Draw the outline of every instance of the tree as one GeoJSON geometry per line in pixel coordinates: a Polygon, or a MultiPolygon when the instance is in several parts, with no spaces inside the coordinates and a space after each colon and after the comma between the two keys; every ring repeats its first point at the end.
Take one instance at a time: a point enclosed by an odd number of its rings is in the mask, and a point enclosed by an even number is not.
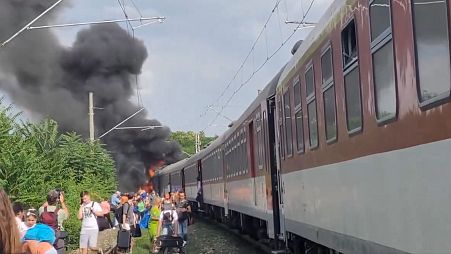
{"type": "Polygon", "coordinates": [[[80,192],[86,190],[90,192],[94,200],[99,201],[103,198],[108,197],[113,193],[117,185],[117,179],[114,161],[110,155],[99,142],[88,142],[75,133],[62,134],[58,132],[58,124],[49,118],[38,123],[16,123],[16,115],[11,114],[11,108],[3,108],[0,102],[0,187],[3,187],[13,201],[18,201],[35,208],[39,207],[45,200],[47,194],[51,189],[59,188],[65,192],[65,199],[71,213],[68,221],[63,224],[69,234],[70,244],[77,244],[81,225],[76,216],[80,202],[80,192]]]}
{"type": "MultiPolygon", "coordinates": [[[[195,147],[196,133],[192,131],[185,132],[181,131],[177,131],[171,133],[170,139],[178,142],[182,148],[182,150],[185,154],[186,155],[191,155],[195,154],[195,147]]],[[[201,144],[201,149],[205,148],[205,147],[217,138],[217,136],[211,137],[207,137],[204,132],[200,132],[201,144]]]]}

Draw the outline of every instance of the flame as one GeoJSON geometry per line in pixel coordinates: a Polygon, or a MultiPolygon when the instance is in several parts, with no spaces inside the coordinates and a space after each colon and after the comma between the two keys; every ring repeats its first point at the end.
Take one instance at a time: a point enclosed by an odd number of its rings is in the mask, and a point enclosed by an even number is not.
{"type": "Polygon", "coordinates": [[[147,181],[141,188],[147,192],[148,193],[152,192],[154,190],[153,185],[153,178],[155,177],[156,171],[160,169],[161,167],[165,165],[165,163],[162,159],[155,164],[150,165],[149,169],[147,171],[148,175],[148,179],[147,181]]]}

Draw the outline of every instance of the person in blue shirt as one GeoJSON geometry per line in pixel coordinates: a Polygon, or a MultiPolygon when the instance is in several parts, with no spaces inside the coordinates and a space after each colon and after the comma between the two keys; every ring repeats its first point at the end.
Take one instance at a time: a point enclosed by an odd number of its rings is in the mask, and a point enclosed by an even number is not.
{"type": "MultiPolygon", "coordinates": [[[[116,213],[116,209],[118,208],[120,204],[120,200],[121,194],[119,191],[116,191],[111,197],[111,201],[110,199],[111,205],[111,210],[115,213],[116,213]]],[[[112,223],[114,227],[118,227],[119,225],[118,220],[117,222],[116,216],[113,216],[112,223]]]]}
{"type": "Polygon", "coordinates": [[[113,207],[117,207],[120,203],[120,194],[122,194],[118,191],[116,191],[111,197],[111,204],[113,207]]]}

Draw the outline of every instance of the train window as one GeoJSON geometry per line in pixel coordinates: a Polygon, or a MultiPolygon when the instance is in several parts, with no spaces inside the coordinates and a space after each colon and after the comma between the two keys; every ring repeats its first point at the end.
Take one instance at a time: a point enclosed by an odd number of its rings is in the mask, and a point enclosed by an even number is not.
{"type": "Polygon", "coordinates": [[[357,40],[355,21],[351,20],[348,24],[343,30],[341,34],[342,47],[343,65],[345,69],[351,65],[356,61],[358,57],[357,40]]]}
{"type": "Polygon", "coordinates": [[[419,86],[419,98],[422,106],[448,97],[450,92],[450,81],[451,77],[450,70],[450,64],[448,14],[448,1],[413,0],[412,0],[413,12],[414,35],[416,51],[417,79],[419,86]]]}
{"type": "Polygon", "coordinates": [[[288,89],[285,93],[283,97],[284,97],[284,115],[285,131],[286,137],[285,135],[286,152],[287,156],[293,155],[292,154],[293,147],[292,142],[292,126],[291,115],[290,94],[290,90],[288,89]]]}
{"type": "Polygon", "coordinates": [[[247,138],[247,132],[246,134],[245,129],[243,129],[243,138],[244,138],[243,142],[244,154],[243,152],[244,158],[244,165],[243,170],[246,174],[248,171],[249,162],[248,157],[248,153],[247,138]]]}
{"type": "Polygon", "coordinates": [[[336,139],[337,135],[336,119],[335,104],[335,90],[333,85],[332,85],[323,93],[324,103],[324,110],[326,126],[326,138],[328,142],[330,142],[336,139]]]}
{"type": "Polygon", "coordinates": [[[305,78],[307,93],[307,98],[314,96],[315,92],[314,80],[314,76],[313,65],[311,65],[308,70],[307,70],[305,74],[305,78]]]}
{"type": "Polygon", "coordinates": [[[387,34],[391,32],[391,25],[390,4],[390,0],[374,0],[370,2],[369,11],[371,31],[371,42],[377,41],[377,39],[381,37],[385,37],[387,34]]]}
{"type": "Polygon", "coordinates": [[[299,152],[303,152],[304,150],[304,142],[303,125],[303,121],[302,110],[300,110],[295,114],[296,128],[296,137],[297,151],[299,152]]]}
{"type": "Polygon", "coordinates": [[[300,81],[299,76],[296,76],[294,79],[293,83],[294,97],[294,103],[295,107],[298,107],[300,105],[301,101],[301,94],[300,81]]]}
{"type": "Polygon", "coordinates": [[[332,51],[331,47],[328,47],[321,57],[322,83],[323,91],[324,111],[326,137],[327,142],[330,142],[336,140],[337,133],[336,120],[335,90],[334,87],[333,72],[332,51]]]}
{"type": "Polygon", "coordinates": [[[359,68],[356,66],[349,71],[349,72],[345,74],[345,95],[346,105],[347,123],[347,127],[348,131],[352,133],[360,130],[362,126],[361,99],[360,91],[359,72],[359,68]]]}
{"type": "Polygon", "coordinates": [[[307,105],[308,114],[309,126],[309,133],[310,149],[316,148],[318,145],[318,138],[317,121],[316,102],[315,100],[314,100],[307,105]]]}
{"type": "Polygon", "coordinates": [[[318,145],[318,137],[317,120],[316,101],[315,94],[315,90],[314,69],[312,64],[307,69],[305,75],[305,79],[307,90],[307,109],[308,117],[309,125],[308,123],[309,129],[309,139],[310,149],[316,148],[318,145]]]}
{"type": "Polygon", "coordinates": [[[332,81],[333,83],[333,73],[332,54],[331,47],[329,47],[323,54],[321,57],[321,63],[322,81],[322,85],[324,86],[330,84],[332,81]]]}
{"type": "Polygon", "coordinates": [[[379,122],[382,122],[391,119],[396,116],[396,105],[397,103],[394,64],[393,45],[392,41],[391,28],[390,0],[374,0],[370,2],[370,13],[371,41],[371,47],[373,67],[373,77],[375,93],[375,99],[376,117],[379,122]]]}
{"type": "Polygon", "coordinates": [[[263,148],[262,131],[262,125],[260,113],[257,113],[256,118],[256,126],[257,136],[256,134],[257,142],[257,150],[256,148],[257,156],[258,169],[263,169],[263,159],[262,152],[263,148]]]}
{"type": "Polygon", "coordinates": [[[393,118],[396,114],[396,99],[395,76],[394,72],[393,51],[393,47],[391,39],[390,41],[374,52],[372,56],[373,64],[373,70],[375,90],[376,102],[376,113],[377,119],[382,121],[393,118]]]}
{"type": "Polygon", "coordinates": [[[278,112],[279,120],[278,118],[279,124],[279,145],[278,143],[280,156],[283,160],[285,158],[284,139],[285,138],[283,126],[283,122],[282,117],[283,117],[282,113],[283,113],[282,103],[282,99],[279,95],[278,108],[279,108],[278,112]]]}

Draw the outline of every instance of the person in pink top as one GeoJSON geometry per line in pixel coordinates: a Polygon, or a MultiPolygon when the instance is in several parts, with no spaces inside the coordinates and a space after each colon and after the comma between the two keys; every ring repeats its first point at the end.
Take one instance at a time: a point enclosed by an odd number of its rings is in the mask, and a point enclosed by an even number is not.
{"type": "Polygon", "coordinates": [[[108,198],[106,198],[100,203],[101,209],[102,207],[103,216],[107,219],[109,224],[110,224],[110,227],[114,227],[114,225],[111,219],[110,215],[111,207],[109,201],[108,203],[108,198]]]}

